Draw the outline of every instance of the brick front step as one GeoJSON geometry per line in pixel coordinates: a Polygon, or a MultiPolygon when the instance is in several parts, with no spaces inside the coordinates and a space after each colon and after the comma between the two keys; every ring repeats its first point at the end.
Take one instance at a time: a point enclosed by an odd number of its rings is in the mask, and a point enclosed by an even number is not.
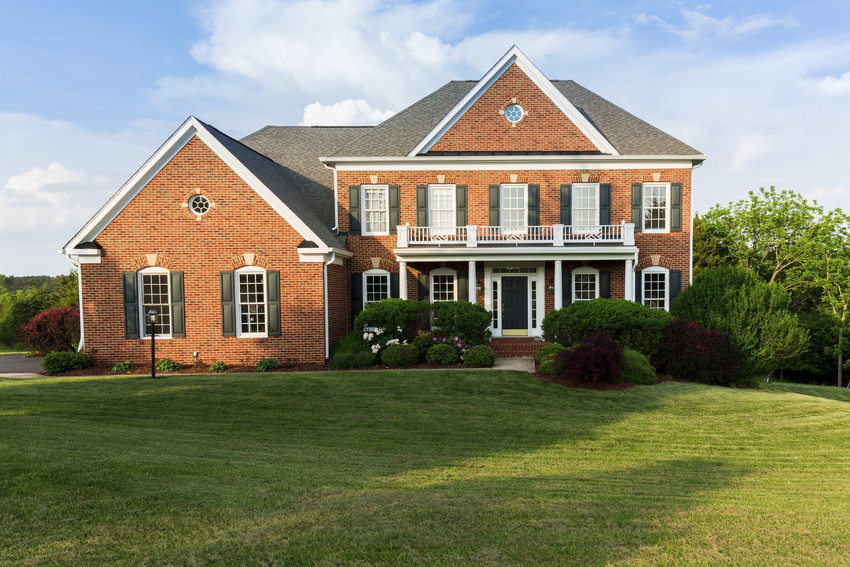
{"type": "Polygon", "coordinates": [[[496,358],[509,358],[534,357],[541,346],[548,344],[548,342],[526,337],[499,337],[491,339],[489,344],[494,351],[496,358]]]}

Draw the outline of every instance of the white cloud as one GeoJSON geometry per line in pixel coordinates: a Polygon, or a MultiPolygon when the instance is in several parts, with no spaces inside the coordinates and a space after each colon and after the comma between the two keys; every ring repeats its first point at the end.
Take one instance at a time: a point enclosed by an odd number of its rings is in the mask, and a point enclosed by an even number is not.
{"type": "Polygon", "coordinates": [[[24,196],[39,197],[39,190],[48,185],[59,184],[66,182],[83,180],[84,173],[68,170],[61,163],[53,162],[46,168],[36,167],[21,175],[10,177],[5,186],[5,191],[20,197],[24,196]]]}
{"type": "Polygon", "coordinates": [[[361,99],[357,100],[347,99],[331,105],[325,106],[318,102],[307,105],[304,110],[302,125],[346,126],[351,125],[370,125],[380,123],[393,115],[394,111],[384,111],[371,107],[367,101],[361,99]]]}
{"type": "Polygon", "coordinates": [[[684,10],[680,12],[684,22],[684,26],[676,26],[655,15],[640,14],[637,18],[638,23],[643,24],[655,23],[662,28],[688,41],[702,41],[714,38],[736,39],[748,36],[768,28],[777,27],[790,27],[795,25],[794,19],[777,17],[766,14],[759,14],[738,18],[730,16],[723,18],[715,18],[707,15],[700,10],[707,10],[711,6],[702,6],[694,10],[684,10]]]}
{"type": "Polygon", "coordinates": [[[847,72],[838,77],[830,75],[819,80],[813,81],[812,85],[817,92],[832,96],[850,95],[850,72],[847,72]]]}
{"type": "Polygon", "coordinates": [[[768,154],[772,147],[771,141],[768,137],[761,134],[746,134],[738,143],[734,153],[731,166],[731,171],[739,173],[756,160],[768,154]]]}

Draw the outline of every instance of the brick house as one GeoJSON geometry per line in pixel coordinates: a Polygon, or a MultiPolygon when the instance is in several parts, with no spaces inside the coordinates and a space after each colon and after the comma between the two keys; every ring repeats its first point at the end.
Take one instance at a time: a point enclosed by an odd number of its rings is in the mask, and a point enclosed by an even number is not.
{"type": "Polygon", "coordinates": [[[390,296],[431,301],[460,300],[477,302],[493,312],[493,337],[538,336],[544,314],[573,302],[599,297],[624,298],[666,310],[691,276],[691,178],[706,156],[572,81],[550,81],[514,46],[479,81],[453,81],[375,127],[266,127],[238,141],[191,116],[74,237],[60,251],[80,266],[83,348],[105,362],[147,359],[149,331],[143,313],[157,310],[157,352],[182,363],[191,363],[195,352],[202,362],[249,363],[269,356],[285,362],[323,362],[333,341],[350,330],[353,316],[369,302],[390,296]]]}

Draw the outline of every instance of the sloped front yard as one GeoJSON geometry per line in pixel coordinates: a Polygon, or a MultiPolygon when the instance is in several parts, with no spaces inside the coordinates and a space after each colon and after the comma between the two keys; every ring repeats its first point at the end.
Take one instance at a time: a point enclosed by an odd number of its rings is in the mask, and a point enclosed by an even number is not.
{"type": "Polygon", "coordinates": [[[773,390],[747,391],[674,383],[609,392],[568,389],[519,372],[437,371],[338,372],[204,376],[69,378],[0,382],[0,563],[29,565],[250,564],[311,565],[728,565],[843,565],[850,556],[850,451],[850,405],[846,402],[773,390]]]}

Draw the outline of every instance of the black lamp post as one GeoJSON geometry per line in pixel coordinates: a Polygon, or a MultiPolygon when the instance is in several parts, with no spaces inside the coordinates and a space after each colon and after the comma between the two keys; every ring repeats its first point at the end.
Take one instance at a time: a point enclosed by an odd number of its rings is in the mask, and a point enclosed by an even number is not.
{"type": "Polygon", "coordinates": [[[148,322],[150,326],[151,348],[151,365],[152,363],[151,373],[152,379],[156,379],[156,370],[155,347],[155,327],[157,316],[157,312],[151,308],[146,314],[148,322]]]}

